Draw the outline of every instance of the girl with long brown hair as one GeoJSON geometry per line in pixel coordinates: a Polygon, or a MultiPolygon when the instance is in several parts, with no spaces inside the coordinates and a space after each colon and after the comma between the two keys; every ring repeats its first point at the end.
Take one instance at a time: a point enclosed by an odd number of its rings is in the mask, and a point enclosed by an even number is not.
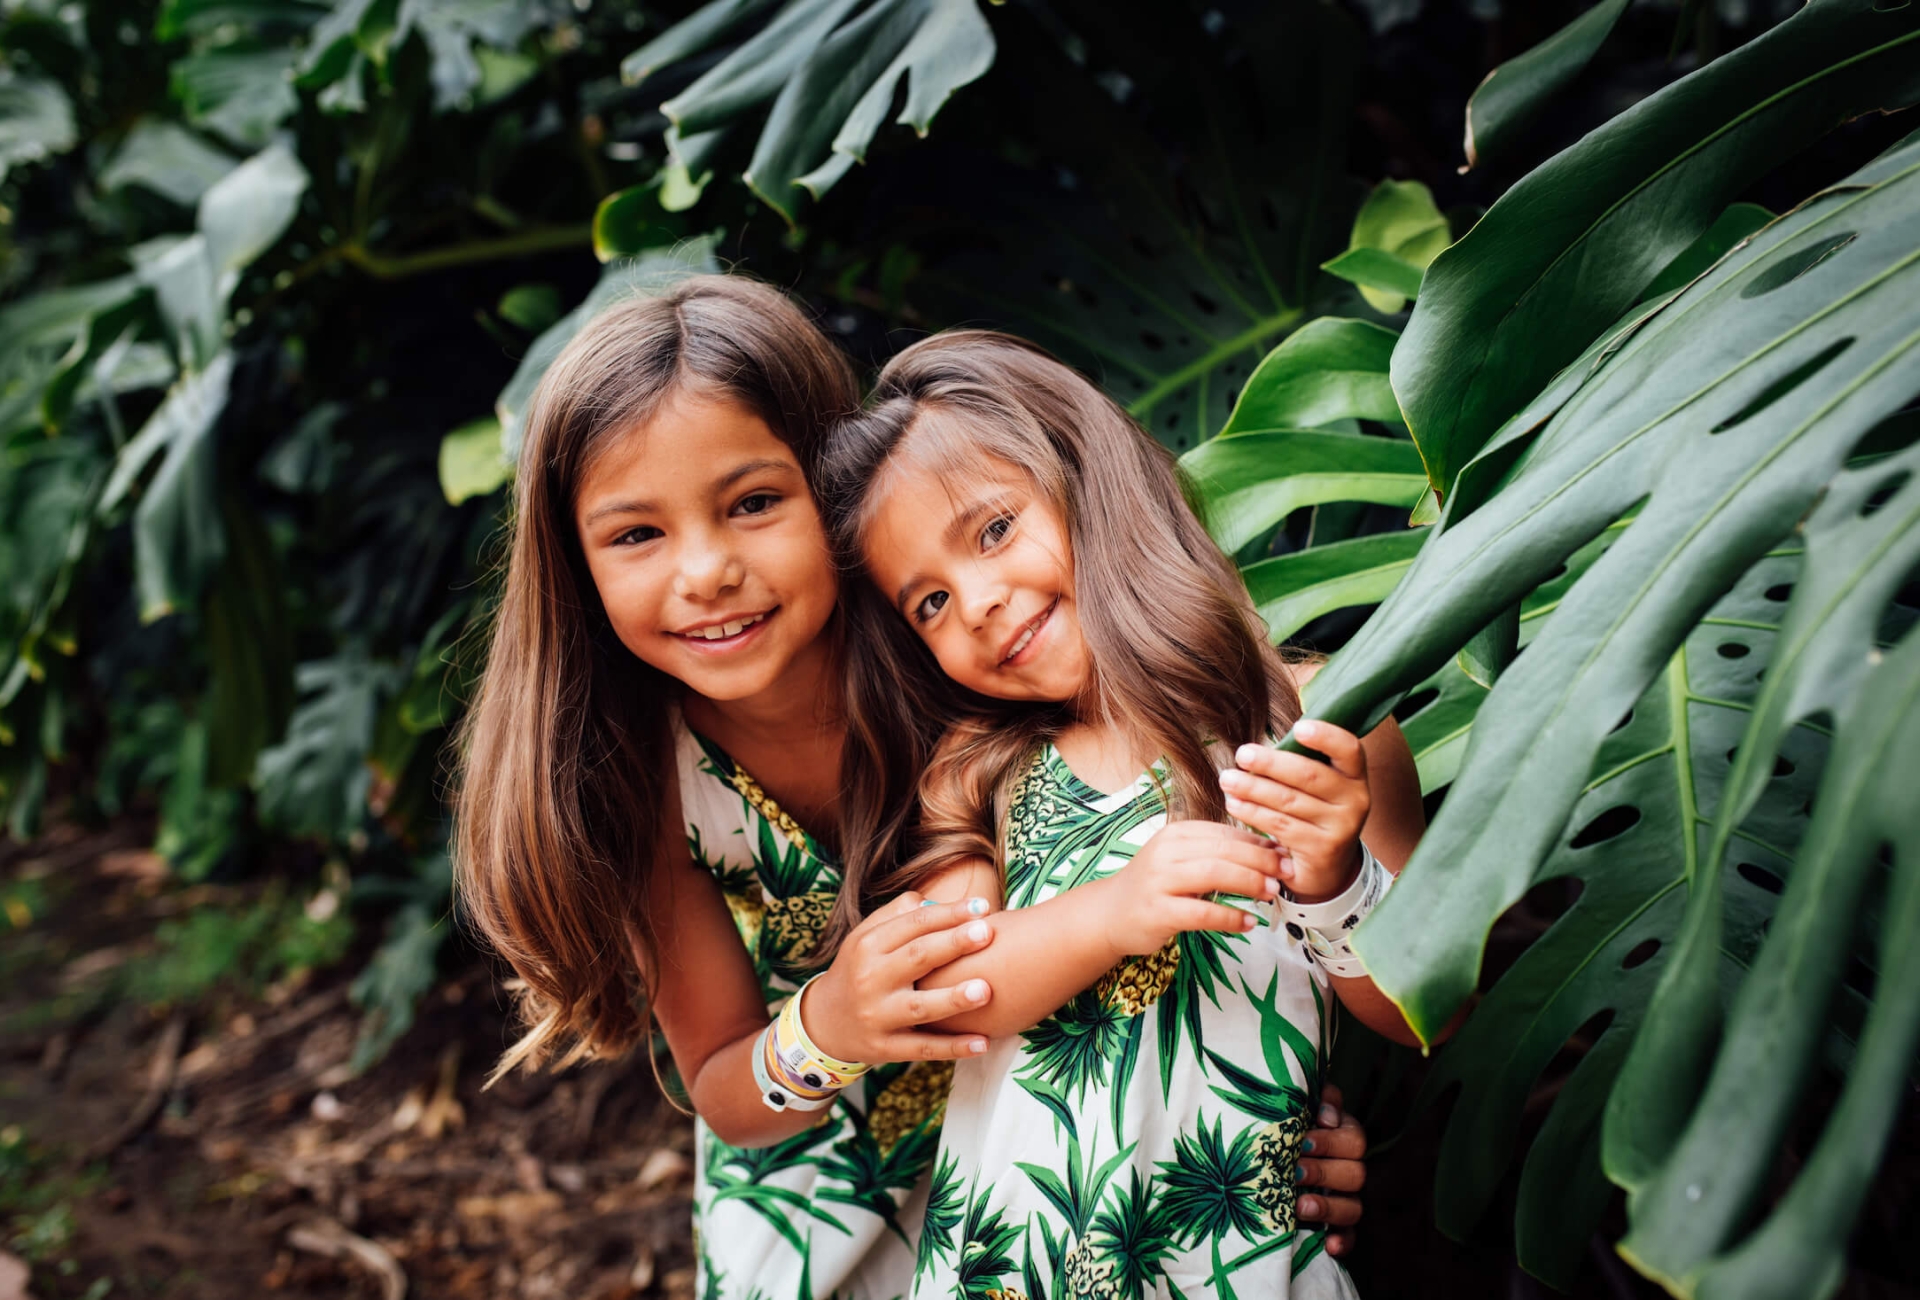
{"type": "MultiPolygon", "coordinates": [[[[841,898],[836,842],[885,818],[851,812],[857,791],[883,789],[848,736],[839,586],[809,482],[830,421],[856,409],[859,394],[847,360],[782,294],[742,277],[696,277],[608,310],[582,328],[547,372],[527,414],[503,586],[481,685],[463,732],[455,843],[457,896],[464,915],[514,966],[526,1034],[505,1052],[498,1070],[619,1056],[643,1042],[656,1018],[697,1116],[694,1204],[702,1296],[897,1296],[907,1289],[950,1060],[979,1052],[984,1036],[922,1027],[991,1000],[986,980],[916,988],[928,973],[992,941],[984,900],[925,906],[910,892],[865,915],[841,898]]],[[[1324,1134],[1316,1180],[1355,1188],[1363,1136],[1350,1121],[1324,1134]]],[[[1327,1211],[1351,1223],[1358,1204],[1328,1196],[1327,1211]]]]}
{"type": "Polygon", "coordinates": [[[1295,1220],[1295,1162],[1326,1049],[1325,989],[1372,1027],[1408,1042],[1410,1032],[1344,943],[1416,842],[1424,823],[1410,753],[1390,722],[1364,741],[1330,724],[1298,721],[1301,677],[1267,642],[1235,572],[1194,517],[1169,456],[1088,380],[1033,346],[1003,335],[964,330],[918,342],[887,365],[863,415],[836,429],[820,477],[836,546],[867,578],[844,591],[855,738],[920,776],[918,815],[897,803],[848,844],[849,887],[876,898],[909,888],[934,899],[984,895],[1004,904],[992,944],[925,976],[928,988],[983,977],[996,997],[940,1023],[994,1039],[986,1055],[956,1064],[913,1294],[974,1294],[1346,1296],[1352,1284],[1295,1220]],[[947,730],[918,764],[899,738],[918,745],[932,701],[947,730]],[[1326,763],[1263,744],[1290,730],[1326,763]],[[1255,932],[1267,903],[1281,925],[1255,932]]]}

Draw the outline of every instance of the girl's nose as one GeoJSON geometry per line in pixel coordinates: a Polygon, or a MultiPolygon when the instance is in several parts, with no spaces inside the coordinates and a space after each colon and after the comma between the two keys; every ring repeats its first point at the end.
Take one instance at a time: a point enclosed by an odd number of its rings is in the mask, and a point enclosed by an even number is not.
{"type": "Polygon", "coordinates": [[[1001,584],[989,581],[975,580],[960,591],[960,611],[965,622],[970,629],[979,630],[985,627],[994,614],[1007,604],[1007,592],[1001,584]]]}
{"type": "Polygon", "coordinates": [[[690,543],[681,553],[676,582],[679,594],[687,598],[699,600],[711,599],[732,588],[739,586],[744,579],[744,564],[733,549],[716,541],[711,542],[702,541],[690,543]]]}

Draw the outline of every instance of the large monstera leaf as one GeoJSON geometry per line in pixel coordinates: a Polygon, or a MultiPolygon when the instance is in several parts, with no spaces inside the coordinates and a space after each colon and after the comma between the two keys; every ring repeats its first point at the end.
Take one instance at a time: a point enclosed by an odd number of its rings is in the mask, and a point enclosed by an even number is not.
{"type": "MultiPolygon", "coordinates": [[[[1592,1195],[1549,1185],[1567,1160],[1604,1168],[1632,1192],[1633,1230],[1622,1249],[1678,1294],[1813,1294],[1832,1284],[1858,1194],[1823,1207],[1824,1237],[1788,1270],[1783,1260],[1813,1239],[1777,1217],[1743,1245],[1737,1238],[1820,1048],[1852,918],[1876,853],[1892,844],[1894,913],[1908,906],[1920,815],[1891,776],[1912,736],[1914,634],[1888,648],[1887,605],[1920,558],[1912,479],[1920,452],[1843,468],[1888,446],[1871,434],[1920,392],[1920,140],[1912,139],[1743,242],[1679,296],[1647,307],[1543,389],[1459,474],[1440,524],[1375,617],[1315,680],[1313,714],[1364,729],[1593,539],[1630,517],[1485,696],[1450,795],[1398,886],[1356,936],[1356,946],[1418,1031],[1434,1034],[1474,989],[1483,942],[1496,916],[1540,879],[1567,874],[1593,834],[1617,830],[1581,896],[1505,1003],[1497,989],[1455,1050],[1461,1077],[1480,1071],[1483,1135],[1572,1030],[1602,1010],[1614,1016],[1569,1088],[1529,1166],[1536,1194],[1592,1195]],[[1814,731],[1832,730],[1832,752],[1804,836],[1751,828],[1794,804],[1769,793],[1775,772],[1802,768],[1814,731]],[[1724,1044],[1719,1035],[1727,961],[1752,947],[1756,882],[1787,882],[1780,915],[1735,998],[1724,1044]],[[1807,559],[1800,579],[1768,573],[1769,554],[1793,551],[1803,518],[1807,559]],[[1636,742],[1658,746],[1663,727],[1669,756],[1625,766],[1636,742]],[[1649,938],[1662,944],[1650,961],[1626,961],[1649,938]],[[1507,1045],[1507,1056],[1472,1049],[1476,1037],[1507,1045]],[[1584,946],[1587,965],[1551,989],[1584,946]],[[1784,623],[1766,612],[1786,596],[1784,623]]],[[[1845,1102],[1821,1143],[1827,1170],[1883,1138],[1914,1033],[1912,996],[1883,980],[1845,1102]]],[[[1473,315],[1456,313],[1407,334],[1395,354],[1395,377],[1476,364],[1488,347],[1473,315]]],[[[1455,275],[1499,274],[1500,244],[1453,249],[1455,275]]]]}
{"type": "Polygon", "coordinates": [[[911,302],[931,324],[993,324],[1037,340],[1094,375],[1164,444],[1183,452],[1224,426],[1242,387],[1274,344],[1321,313],[1361,306],[1357,291],[1317,269],[1342,250],[1359,195],[1344,173],[1344,130],[1360,36],[1338,7],[1288,0],[1238,16],[1216,39],[1197,21],[1115,24],[1098,7],[1075,3],[1055,7],[1074,30],[1099,34],[1103,53],[1133,88],[1121,103],[1106,85],[1029,37],[1016,41],[1011,8],[1002,58],[1018,82],[1048,87],[1027,128],[1043,167],[1003,170],[939,200],[959,216],[949,244],[908,287],[911,302]],[[1152,103],[1154,130],[1135,107],[1152,103]],[[1229,49],[1243,56],[1233,67],[1223,60],[1229,49]]]}
{"type": "Polygon", "coordinates": [[[693,83],[661,105],[671,125],[666,137],[683,186],[703,186],[717,147],[746,120],[767,111],[744,178],[756,194],[791,221],[797,219],[804,192],[817,199],[864,157],[905,82],[905,103],[895,120],[923,136],[951,94],[985,74],[995,58],[994,36],[976,0],[884,0],[863,9],[857,0],[714,0],[626,58],[622,74],[637,84],[669,65],[721,48],[725,54],[693,83]]]}
{"type": "Polygon", "coordinates": [[[1909,105],[1920,97],[1920,7],[1873,0],[1810,0],[1802,11],[1763,36],[1640,102],[1517,182],[1459,243],[1432,262],[1394,364],[1394,385],[1439,491],[1448,492],[1455,476],[1498,427],[1639,298],[1658,271],[1700,235],[1749,184],[1850,117],[1909,105]]]}

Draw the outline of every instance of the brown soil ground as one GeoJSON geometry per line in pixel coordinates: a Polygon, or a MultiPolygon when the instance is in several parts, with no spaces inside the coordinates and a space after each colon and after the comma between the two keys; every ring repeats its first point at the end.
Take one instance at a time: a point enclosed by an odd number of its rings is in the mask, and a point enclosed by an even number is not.
{"type": "MultiPolygon", "coordinates": [[[[513,1297],[691,1297],[694,1290],[689,1222],[691,1124],[664,1101],[644,1058],[480,1086],[509,1031],[494,968],[469,949],[453,954],[412,1029],[375,1068],[356,1078],[346,1068],[360,1014],[347,1000],[352,958],[332,972],[250,993],[220,992],[191,1008],[148,1007],[133,989],[108,1002],[87,993],[151,946],[155,925],[198,902],[243,901],[257,888],[178,886],[143,849],[145,827],[123,826],[100,834],[60,831],[33,845],[0,849],[0,881],[42,880],[43,914],[0,923],[0,1246],[32,1261],[31,1294],[39,1299],[109,1296],[250,1300],[272,1297],[513,1297]]],[[[1543,1297],[1553,1294],[1515,1269],[1503,1241],[1454,1244],[1433,1230],[1428,1209],[1436,1141],[1429,1123],[1371,1162],[1364,1232],[1349,1266],[1369,1297],[1543,1297]]],[[[1659,1295],[1598,1244],[1574,1295],[1616,1299],[1659,1295]]],[[[1858,1270],[1846,1294],[1888,1300],[1920,1293],[1858,1270]]],[[[1912,1161],[1890,1193],[1912,1206],[1912,1161]]],[[[9,1300],[7,1255],[0,1252],[0,1300],[9,1300]]]]}

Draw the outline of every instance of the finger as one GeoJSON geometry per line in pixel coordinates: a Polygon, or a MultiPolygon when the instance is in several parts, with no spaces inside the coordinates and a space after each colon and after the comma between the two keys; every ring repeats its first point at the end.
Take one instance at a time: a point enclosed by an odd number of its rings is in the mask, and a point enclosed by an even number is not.
{"type": "Polygon", "coordinates": [[[1356,819],[1350,810],[1369,798],[1365,785],[1336,775],[1330,788],[1334,798],[1323,798],[1319,794],[1245,772],[1231,771],[1222,774],[1220,780],[1223,792],[1230,798],[1235,798],[1310,822],[1350,822],[1356,819]]]}
{"type": "Polygon", "coordinates": [[[882,1041],[884,1059],[888,1061],[947,1060],[970,1059],[985,1053],[989,1046],[985,1036],[974,1034],[949,1034],[932,1031],[893,1033],[882,1041]]]}
{"type": "Polygon", "coordinates": [[[1321,1088],[1322,1105],[1316,1118],[1316,1126],[1320,1126],[1320,1122],[1327,1119],[1326,1106],[1331,1105],[1337,1111],[1342,1110],[1344,1100],[1342,1091],[1337,1084],[1327,1083],[1321,1088]]]}
{"type": "Polygon", "coordinates": [[[953,1016],[977,1009],[991,1001],[991,987],[985,979],[968,979],[951,987],[928,989],[912,989],[898,996],[894,1023],[904,1027],[934,1024],[953,1016]]]}
{"type": "Polygon", "coordinates": [[[1296,1205],[1298,1217],[1307,1222],[1327,1225],[1333,1227],[1349,1227],[1361,1219],[1362,1203],[1357,1197],[1316,1193],[1299,1196],[1296,1205]]]}
{"type": "Polygon", "coordinates": [[[1325,1249],[1330,1256],[1343,1257],[1354,1249],[1357,1230],[1350,1226],[1342,1229],[1329,1231],[1324,1240],[1325,1249]]]}
{"type": "Polygon", "coordinates": [[[875,938],[881,952],[895,952],[920,936],[957,927],[991,912],[991,901],[977,897],[929,905],[923,897],[915,905],[892,917],[876,928],[875,938]]]}
{"type": "Polygon", "coordinates": [[[1221,773],[1223,787],[1230,787],[1229,779],[1237,775],[1268,780],[1326,798],[1331,793],[1352,782],[1354,778],[1337,769],[1301,754],[1287,752],[1263,745],[1247,744],[1239,747],[1235,754],[1236,766],[1221,773]]]}
{"type": "Polygon", "coordinates": [[[1285,845],[1290,852],[1305,835],[1310,835],[1318,828],[1288,814],[1232,796],[1227,796],[1226,807],[1229,815],[1266,834],[1285,845]]]}
{"type": "Polygon", "coordinates": [[[1228,933],[1243,933],[1254,928],[1257,923],[1256,918],[1250,913],[1228,905],[1191,898],[1176,898],[1168,900],[1166,907],[1166,919],[1178,930],[1183,932],[1210,931],[1228,933]]]}
{"type": "Polygon", "coordinates": [[[1363,1162],[1355,1160],[1301,1159],[1297,1163],[1298,1182],[1333,1192],[1357,1193],[1365,1186],[1366,1167],[1363,1162]]]}
{"type": "Polygon", "coordinates": [[[1272,844],[1263,837],[1243,829],[1218,822],[1185,821],[1170,824],[1157,834],[1167,835],[1191,847],[1223,850],[1221,846],[1235,844],[1258,850],[1272,850],[1272,844]]]}
{"type": "Polygon", "coordinates": [[[1282,850],[1271,841],[1258,839],[1253,842],[1226,840],[1204,845],[1198,844],[1183,849],[1170,865],[1183,866],[1198,863],[1224,863],[1267,876],[1279,876],[1282,866],[1282,850]]]}
{"type": "Polygon", "coordinates": [[[1340,1125],[1329,1127],[1315,1127],[1303,1143],[1303,1153],[1327,1160],[1358,1160],[1365,1156],[1367,1149],[1367,1139],[1365,1131],[1353,1117],[1342,1114],[1340,1125]]]}
{"type": "Polygon", "coordinates": [[[920,977],[986,946],[992,940],[992,929],[988,921],[975,917],[966,919],[966,924],[914,938],[892,953],[889,960],[888,977],[902,984],[916,983],[920,977]]]}
{"type": "Polygon", "coordinates": [[[1324,755],[1335,769],[1348,776],[1364,778],[1366,774],[1366,758],[1359,738],[1348,731],[1321,720],[1303,719],[1294,726],[1292,733],[1293,739],[1324,755]]]}
{"type": "Polygon", "coordinates": [[[907,890],[885,905],[869,914],[856,929],[877,926],[894,917],[905,914],[920,905],[923,897],[918,891],[907,890]]]}
{"type": "Polygon", "coordinates": [[[1201,897],[1217,893],[1237,896],[1255,900],[1271,900],[1278,897],[1280,882],[1275,874],[1237,865],[1216,862],[1204,863],[1183,864],[1178,873],[1179,892],[1192,897],[1201,897]]]}

